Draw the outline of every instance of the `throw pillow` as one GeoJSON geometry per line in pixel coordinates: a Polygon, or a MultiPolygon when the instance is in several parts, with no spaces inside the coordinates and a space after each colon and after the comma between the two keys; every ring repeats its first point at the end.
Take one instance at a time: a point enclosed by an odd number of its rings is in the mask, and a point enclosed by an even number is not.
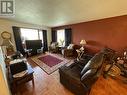
{"type": "Polygon", "coordinates": [[[74,44],[70,44],[67,48],[68,49],[73,49],[74,44]]]}
{"type": "Polygon", "coordinates": [[[55,43],[52,43],[51,45],[52,49],[55,49],[56,48],[55,43]]]}

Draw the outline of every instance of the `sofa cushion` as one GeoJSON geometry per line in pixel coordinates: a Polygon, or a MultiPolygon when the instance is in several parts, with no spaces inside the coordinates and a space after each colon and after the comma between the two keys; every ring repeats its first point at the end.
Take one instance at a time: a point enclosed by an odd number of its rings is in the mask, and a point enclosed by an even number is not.
{"type": "Polygon", "coordinates": [[[54,50],[56,47],[56,43],[52,43],[51,46],[54,50]]]}
{"type": "Polygon", "coordinates": [[[82,61],[86,66],[86,64],[93,56],[86,54],[84,54],[79,61],[82,61]]]}
{"type": "Polygon", "coordinates": [[[74,45],[75,44],[71,44],[66,48],[69,49],[73,49],[74,45]]]}
{"type": "Polygon", "coordinates": [[[73,63],[72,66],[67,67],[65,66],[61,66],[63,67],[59,68],[60,72],[62,72],[65,76],[66,74],[67,78],[76,80],[80,80],[81,76],[80,77],[80,73],[82,69],[77,66],[76,67],[76,63],[75,66],[73,63]]]}
{"type": "Polygon", "coordinates": [[[11,64],[10,67],[11,74],[13,75],[22,71],[27,70],[27,64],[23,61],[13,64],[11,64]]]}
{"type": "Polygon", "coordinates": [[[85,66],[81,72],[81,76],[85,74],[89,69],[96,69],[101,66],[101,65],[103,61],[104,54],[105,53],[101,52],[97,54],[90,60],[88,62],[85,66]]]}

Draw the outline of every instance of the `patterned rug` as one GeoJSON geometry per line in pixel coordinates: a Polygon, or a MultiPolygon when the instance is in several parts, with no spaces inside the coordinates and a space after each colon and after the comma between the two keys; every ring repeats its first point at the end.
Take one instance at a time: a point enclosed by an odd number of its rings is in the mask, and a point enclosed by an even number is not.
{"type": "Polygon", "coordinates": [[[50,74],[57,70],[58,68],[64,65],[70,61],[70,60],[64,58],[55,54],[47,53],[48,54],[44,54],[37,56],[35,56],[31,57],[32,61],[33,61],[41,68],[48,74],[50,74]]]}

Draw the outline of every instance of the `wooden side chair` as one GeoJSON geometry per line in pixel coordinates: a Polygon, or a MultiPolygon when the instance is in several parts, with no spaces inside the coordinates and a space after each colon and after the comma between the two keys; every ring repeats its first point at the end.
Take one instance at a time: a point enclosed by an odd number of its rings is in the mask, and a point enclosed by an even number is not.
{"type": "Polygon", "coordinates": [[[32,68],[29,64],[24,62],[23,60],[22,62],[20,62],[13,64],[10,65],[10,78],[9,76],[10,80],[12,89],[13,92],[17,93],[17,87],[29,81],[32,81],[33,87],[34,85],[34,79],[33,74],[34,72],[32,68]],[[24,75],[20,76],[17,75],[20,74],[22,72],[23,72],[26,71],[26,73],[24,75]]]}

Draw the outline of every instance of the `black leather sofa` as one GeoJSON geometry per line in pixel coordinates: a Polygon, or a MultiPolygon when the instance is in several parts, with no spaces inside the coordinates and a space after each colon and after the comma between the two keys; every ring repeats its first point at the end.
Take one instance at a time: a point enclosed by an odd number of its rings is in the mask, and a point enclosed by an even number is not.
{"type": "Polygon", "coordinates": [[[60,81],[62,84],[76,95],[87,95],[90,91],[93,84],[94,84],[101,74],[101,73],[103,66],[103,62],[105,58],[105,54],[104,52],[100,52],[96,54],[97,55],[91,56],[85,55],[82,61],[76,61],[72,64],[69,66],[65,66],[67,65],[60,67],[62,68],[59,68],[60,77],[60,81]]]}

